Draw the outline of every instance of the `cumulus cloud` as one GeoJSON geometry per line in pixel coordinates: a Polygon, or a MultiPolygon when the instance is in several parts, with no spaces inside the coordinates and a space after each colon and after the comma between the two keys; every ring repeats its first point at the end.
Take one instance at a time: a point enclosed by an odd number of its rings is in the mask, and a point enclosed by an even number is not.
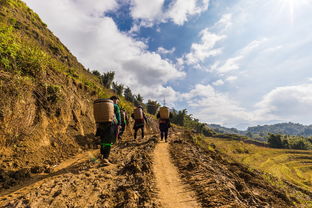
{"type": "Polygon", "coordinates": [[[134,19],[145,19],[150,22],[156,20],[158,20],[162,15],[162,7],[164,3],[164,0],[157,0],[149,1],[147,4],[146,0],[132,0],[131,5],[132,3],[131,10],[131,14],[134,19]]]}
{"type": "Polygon", "coordinates": [[[227,81],[231,82],[237,80],[238,77],[236,76],[230,76],[226,78],[226,82],[227,81]]]}
{"type": "Polygon", "coordinates": [[[223,14],[219,21],[213,25],[215,26],[211,27],[216,30],[220,31],[220,33],[223,33],[231,27],[233,23],[232,22],[232,14],[228,13],[227,14],[223,14]]]}
{"type": "Polygon", "coordinates": [[[212,64],[211,70],[214,70],[218,72],[219,73],[225,73],[235,70],[239,69],[240,67],[238,62],[244,57],[242,56],[237,56],[239,57],[230,58],[227,60],[226,61],[223,65],[220,65],[220,62],[216,62],[213,66],[212,64]]]}
{"type": "Polygon", "coordinates": [[[185,55],[185,60],[187,64],[196,64],[200,62],[203,62],[206,58],[220,54],[223,51],[219,48],[215,49],[214,46],[215,48],[216,43],[225,38],[227,36],[223,35],[219,35],[212,33],[206,28],[199,33],[201,38],[201,42],[199,43],[193,43],[191,47],[191,52],[185,55]]]}
{"type": "Polygon", "coordinates": [[[230,72],[236,70],[240,69],[240,62],[245,58],[248,56],[266,42],[267,40],[268,39],[264,38],[260,40],[256,40],[252,41],[247,45],[243,48],[238,51],[236,56],[229,58],[223,62],[217,61],[213,64],[211,65],[210,69],[211,71],[215,71],[218,73],[222,74],[230,72]]]}
{"type": "Polygon", "coordinates": [[[84,7],[86,1],[62,0],[47,1],[35,0],[25,0],[43,19],[48,24],[50,28],[86,67],[104,72],[110,70],[116,71],[116,77],[117,81],[128,85],[135,93],[139,93],[148,99],[152,95],[161,97],[161,93],[171,92],[168,94],[174,99],[174,94],[170,88],[162,87],[170,80],[176,79],[184,77],[184,73],[176,69],[175,65],[167,60],[161,58],[159,54],[147,51],[147,45],[143,42],[130,37],[126,34],[120,32],[112,18],[103,16],[106,11],[116,8],[115,1],[110,0],[106,1],[97,0],[94,4],[84,7]],[[96,13],[103,13],[97,17],[96,13]]]}
{"type": "Polygon", "coordinates": [[[248,112],[226,94],[221,93],[216,91],[211,85],[196,84],[192,90],[187,93],[182,94],[181,97],[186,100],[188,104],[191,108],[191,112],[194,116],[202,121],[210,123],[217,123],[222,125],[233,126],[239,123],[245,122],[253,120],[252,114],[248,112]]]}
{"type": "Polygon", "coordinates": [[[256,123],[263,123],[275,121],[286,122],[290,121],[308,124],[312,124],[312,84],[305,84],[293,86],[278,87],[266,94],[254,107],[254,109],[247,109],[242,107],[240,103],[236,101],[227,94],[216,91],[213,86],[209,85],[196,84],[194,88],[187,93],[182,94],[180,97],[186,101],[190,107],[190,111],[194,116],[202,121],[210,123],[216,123],[228,126],[236,126],[240,124],[248,125],[256,123]]]}
{"type": "Polygon", "coordinates": [[[208,9],[209,0],[172,0],[169,5],[167,9],[164,9],[165,0],[159,0],[149,1],[147,4],[145,0],[131,0],[131,9],[130,7],[132,17],[136,20],[140,20],[138,24],[136,24],[134,29],[130,31],[134,32],[138,31],[142,27],[150,27],[157,23],[162,22],[166,22],[170,21],[178,25],[182,25],[188,21],[189,17],[200,14],[208,9]]]}
{"type": "Polygon", "coordinates": [[[169,50],[162,47],[159,47],[157,50],[158,53],[163,54],[170,54],[174,53],[176,49],[175,48],[174,46],[173,48],[169,50]]]}
{"type": "Polygon", "coordinates": [[[255,105],[259,109],[258,112],[262,117],[269,117],[281,120],[302,121],[304,118],[305,124],[310,124],[312,121],[312,84],[302,84],[304,85],[291,86],[279,87],[274,89],[264,96],[260,102],[255,105]]]}
{"type": "Polygon", "coordinates": [[[186,0],[188,1],[182,0],[176,0],[171,3],[170,8],[165,15],[166,18],[172,19],[173,22],[179,25],[183,25],[188,19],[188,17],[194,15],[199,14],[207,10],[209,4],[209,0],[186,0]]]}
{"type": "Polygon", "coordinates": [[[221,79],[218,80],[212,83],[214,86],[219,86],[224,85],[224,81],[221,79]]]}

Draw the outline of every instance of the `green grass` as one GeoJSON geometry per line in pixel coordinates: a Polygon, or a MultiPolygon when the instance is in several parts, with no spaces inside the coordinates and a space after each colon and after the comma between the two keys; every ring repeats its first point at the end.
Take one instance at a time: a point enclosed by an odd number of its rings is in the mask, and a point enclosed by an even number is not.
{"type": "Polygon", "coordinates": [[[299,150],[279,149],[267,148],[245,143],[241,141],[236,141],[224,139],[214,138],[205,138],[206,143],[212,143],[215,145],[217,150],[230,156],[235,160],[251,167],[251,168],[258,169],[271,174],[276,177],[280,179],[286,180],[304,189],[311,191],[312,189],[312,151],[299,150]]]}
{"type": "MultiPolygon", "coordinates": [[[[62,74],[73,81],[80,88],[92,92],[100,98],[107,98],[115,94],[110,90],[103,88],[97,77],[86,71],[62,44],[46,27],[39,17],[20,0],[0,0],[0,69],[13,74],[17,77],[24,77],[23,80],[29,80],[33,82],[44,82],[45,73],[50,73],[51,70],[57,73],[53,74],[62,74]]],[[[128,102],[122,97],[120,105],[130,113],[133,109],[133,104],[128,102]]],[[[56,91],[53,91],[51,98],[52,101],[56,100],[56,91]]]]}

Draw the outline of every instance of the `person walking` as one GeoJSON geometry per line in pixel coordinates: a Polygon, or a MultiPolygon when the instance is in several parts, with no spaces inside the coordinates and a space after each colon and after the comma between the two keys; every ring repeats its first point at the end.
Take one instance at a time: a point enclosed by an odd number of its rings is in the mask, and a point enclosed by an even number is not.
{"type": "Polygon", "coordinates": [[[168,138],[168,133],[169,129],[171,126],[170,122],[170,118],[172,118],[172,114],[171,113],[167,107],[164,106],[160,108],[158,114],[157,112],[157,117],[159,120],[159,126],[161,138],[161,142],[164,138],[165,140],[166,143],[168,138]]]}
{"type": "Polygon", "coordinates": [[[121,124],[120,131],[118,135],[118,140],[120,141],[122,140],[122,136],[124,132],[126,127],[128,124],[128,116],[126,111],[124,110],[126,109],[121,108],[120,110],[121,120],[121,124]]]}
{"type": "Polygon", "coordinates": [[[136,141],[137,135],[137,133],[139,129],[141,129],[142,137],[143,140],[144,136],[144,124],[145,126],[144,120],[146,123],[148,122],[144,112],[143,113],[143,108],[140,104],[134,111],[131,116],[135,121],[133,128],[134,130],[134,138],[136,141]]]}
{"type": "Polygon", "coordinates": [[[117,96],[113,96],[109,99],[99,99],[94,102],[94,116],[97,124],[97,128],[96,135],[100,137],[100,146],[101,144],[100,151],[101,157],[103,164],[110,164],[109,157],[112,145],[116,143],[116,141],[118,134],[121,119],[120,118],[120,110],[118,105],[119,99],[117,96]]]}

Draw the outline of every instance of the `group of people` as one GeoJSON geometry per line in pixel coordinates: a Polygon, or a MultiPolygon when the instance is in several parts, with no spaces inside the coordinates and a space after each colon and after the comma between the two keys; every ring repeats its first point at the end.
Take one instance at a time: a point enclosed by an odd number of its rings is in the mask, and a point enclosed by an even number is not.
{"type": "MultiPolygon", "coordinates": [[[[103,163],[110,164],[109,160],[108,160],[112,145],[118,141],[122,141],[122,136],[125,131],[126,127],[129,123],[129,119],[126,111],[118,105],[120,99],[116,96],[113,96],[108,99],[99,99],[94,102],[94,115],[97,125],[96,136],[100,136],[100,151],[102,158],[103,163]]],[[[157,115],[159,122],[159,127],[161,136],[161,140],[168,141],[168,131],[170,127],[170,122],[171,114],[167,107],[161,107],[157,115]]],[[[148,120],[145,114],[141,105],[139,105],[134,111],[131,115],[131,118],[134,119],[134,140],[136,140],[138,131],[141,130],[142,140],[144,137],[144,130],[145,124],[148,124],[148,120]]]]}

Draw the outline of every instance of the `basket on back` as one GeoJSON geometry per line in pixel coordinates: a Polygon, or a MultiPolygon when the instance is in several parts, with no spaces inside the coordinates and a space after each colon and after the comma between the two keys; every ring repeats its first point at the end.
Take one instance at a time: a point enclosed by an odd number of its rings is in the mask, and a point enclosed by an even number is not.
{"type": "Polygon", "coordinates": [[[115,121],[114,120],[115,116],[114,111],[114,104],[112,100],[108,99],[98,99],[94,101],[94,116],[96,123],[109,122],[115,121]]]}
{"type": "Polygon", "coordinates": [[[169,119],[169,113],[170,115],[169,108],[164,106],[162,108],[161,106],[159,111],[160,115],[160,119],[169,119]]]}
{"type": "Polygon", "coordinates": [[[143,120],[143,112],[142,108],[137,108],[135,109],[134,110],[134,119],[137,120],[143,120]]]}

